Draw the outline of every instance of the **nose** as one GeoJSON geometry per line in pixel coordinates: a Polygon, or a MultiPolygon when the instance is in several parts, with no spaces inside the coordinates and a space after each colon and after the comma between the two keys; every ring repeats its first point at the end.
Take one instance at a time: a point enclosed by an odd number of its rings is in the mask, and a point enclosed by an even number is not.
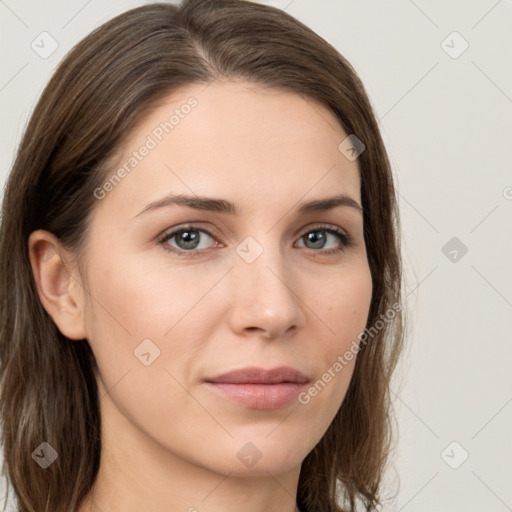
{"type": "Polygon", "coordinates": [[[271,250],[267,247],[257,259],[250,263],[237,255],[235,259],[235,268],[232,273],[233,289],[230,320],[233,331],[242,336],[250,334],[257,334],[262,337],[271,339],[288,337],[303,326],[305,322],[304,303],[300,296],[301,290],[297,271],[287,264],[282,253],[278,248],[271,250]]]}

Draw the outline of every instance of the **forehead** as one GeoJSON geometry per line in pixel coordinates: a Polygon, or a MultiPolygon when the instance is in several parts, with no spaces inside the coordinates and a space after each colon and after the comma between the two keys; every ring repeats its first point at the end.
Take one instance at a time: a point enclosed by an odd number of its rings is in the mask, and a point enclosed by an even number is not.
{"type": "Polygon", "coordinates": [[[291,92],[274,89],[243,81],[228,81],[218,79],[209,84],[193,84],[174,92],[159,102],[137,125],[123,145],[116,161],[107,177],[117,173],[123,175],[111,189],[105,202],[120,201],[132,208],[141,206],[165,193],[209,194],[219,197],[231,196],[234,201],[249,206],[253,203],[281,196],[281,200],[294,201],[339,193],[349,194],[358,202],[360,197],[359,169],[357,161],[348,160],[339,147],[347,136],[332,111],[315,100],[291,92]]]}

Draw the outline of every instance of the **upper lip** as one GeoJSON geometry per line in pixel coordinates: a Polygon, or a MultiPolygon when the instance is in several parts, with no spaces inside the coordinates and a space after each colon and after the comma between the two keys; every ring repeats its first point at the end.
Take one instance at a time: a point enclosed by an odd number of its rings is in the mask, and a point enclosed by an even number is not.
{"type": "Polygon", "coordinates": [[[231,371],[215,377],[204,379],[208,382],[217,383],[242,384],[267,384],[290,383],[296,383],[305,384],[310,380],[300,371],[288,366],[281,366],[270,369],[266,369],[257,367],[248,367],[231,371]]]}

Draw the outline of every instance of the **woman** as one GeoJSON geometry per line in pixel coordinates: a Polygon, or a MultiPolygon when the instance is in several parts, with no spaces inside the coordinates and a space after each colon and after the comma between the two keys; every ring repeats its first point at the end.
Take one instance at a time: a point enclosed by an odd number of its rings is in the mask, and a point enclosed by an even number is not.
{"type": "Polygon", "coordinates": [[[155,4],[133,9],[102,25],[77,45],[61,63],[39,100],[21,143],[5,189],[1,235],[1,411],[4,470],[15,493],[19,511],[280,511],[323,511],[375,510],[381,500],[380,486],[390,444],[389,382],[402,344],[403,323],[398,214],[391,169],[369,100],[354,70],[332,46],[288,14],[272,7],[239,0],[185,0],[181,5],[155,4]]]}

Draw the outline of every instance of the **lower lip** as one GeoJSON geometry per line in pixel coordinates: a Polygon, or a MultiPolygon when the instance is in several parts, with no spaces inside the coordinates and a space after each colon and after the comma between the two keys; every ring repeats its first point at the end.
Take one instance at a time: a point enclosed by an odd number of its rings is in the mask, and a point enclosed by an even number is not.
{"type": "Polygon", "coordinates": [[[263,384],[242,384],[206,382],[208,387],[223,396],[234,401],[254,409],[277,409],[286,406],[295,400],[306,384],[295,383],[263,384]]]}

